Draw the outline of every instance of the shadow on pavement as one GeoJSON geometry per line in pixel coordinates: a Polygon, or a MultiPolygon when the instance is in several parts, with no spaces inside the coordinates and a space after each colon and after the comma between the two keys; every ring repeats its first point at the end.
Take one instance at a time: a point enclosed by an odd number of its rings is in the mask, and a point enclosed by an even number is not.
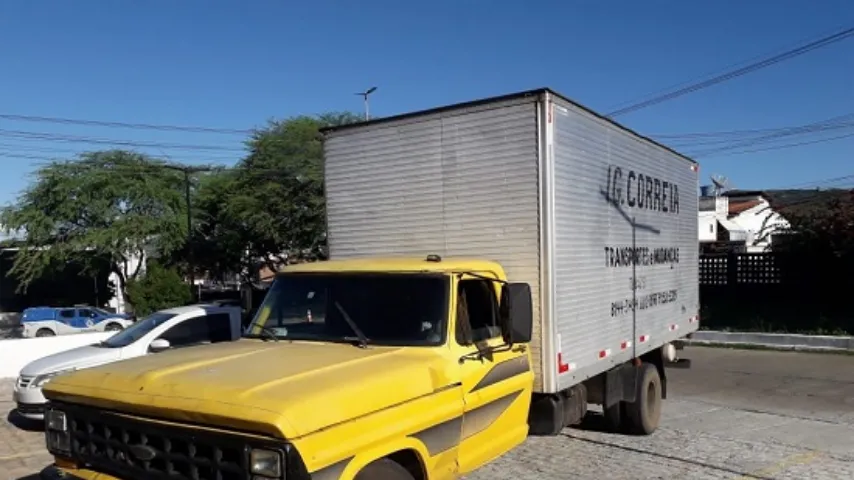
{"type": "Polygon", "coordinates": [[[595,432],[600,433],[612,433],[609,429],[607,425],[603,414],[598,412],[587,412],[587,413],[580,424],[575,425],[568,427],[571,429],[595,432]]]}
{"type": "Polygon", "coordinates": [[[31,432],[40,432],[44,431],[44,422],[25,418],[18,414],[16,409],[12,409],[8,414],[6,419],[9,424],[13,425],[19,429],[31,432]]]}

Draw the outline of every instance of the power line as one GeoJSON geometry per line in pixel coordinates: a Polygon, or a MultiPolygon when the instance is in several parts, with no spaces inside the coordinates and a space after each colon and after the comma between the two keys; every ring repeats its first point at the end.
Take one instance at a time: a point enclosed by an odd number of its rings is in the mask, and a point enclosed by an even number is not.
{"type": "Polygon", "coordinates": [[[654,134],[649,136],[661,141],[688,141],[696,139],[702,140],[706,139],[719,138],[719,141],[729,141],[733,138],[747,137],[754,135],[774,134],[774,133],[790,131],[810,126],[819,125],[837,126],[841,127],[854,126],[854,113],[848,113],[848,114],[832,117],[822,121],[792,126],[755,129],[749,129],[722,131],[702,132],[695,132],[664,134],[654,134]],[[849,119],[853,121],[846,121],[849,119]]]}
{"type": "Polygon", "coordinates": [[[51,141],[56,142],[93,144],[102,145],[118,145],[130,147],[164,148],[168,149],[206,151],[218,151],[240,153],[245,153],[245,149],[215,145],[180,144],[174,143],[153,142],[124,140],[73,135],[60,134],[45,132],[40,132],[13,130],[0,129],[0,137],[17,139],[51,141]]]}
{"type": "Polygon", "coordinates": [[[838,42],[854,36],[854,26],[838,32],[789,50],[725,73],[652,98],[635,104],[624,107],[607,114],[607,118],[623,115],[710,87],[715,85],[756,71],[838,42]]]}
{"type": "MultiPolygon", "coordinates": [[[[790,43],[768,52],[748,58],[738,62],[732,63],[710,72],[692,77],[684,81],[667,86],[657,90],[653,91],[634,100],[627,100],[608,108],[610,110],[616,110],[628,105],[634,104],[665,93],[700,81],[711,76],[722,74],[729,71],[755,62],[772,55],[786,51],[804,43],[805,39],[790,43]]],[[[824,31],[816,36],[811,38],[821,38],[837,31],[839,29],[833,29],[824,31]]]]}
{"type": "Polygon", "coordinates": [[[809,145],[839,140],[847,138],[854,137],[854,133],[853,133],[809,141],[805,141],[761,148],[732,151],[743,146],[750,146],[751,144],[726,147],[691,154],[691,156],[698,158],[707,158],[712,155],[716,154],[737,155],[792,148],[809,145]]]}
{"type": "Polygon", "coordinates": [[[850,174],[842,176],[834,177],[811,181],[798,183],[776,188],[777,189],[794,189],[800,187],[812,186],[813,187],[820,187],[827,184],[836,183],[847,181],[854,181],[854,174],[850,174]]]}
{"type": "Polygon", "coordinates": [[[237,135],[249,135],[255,132],[251,129],[239,129],[193,126],[171,125],[163,124],[134,123],[111,121],[104,121],[41,116],[9,114],[0,114],[0,119],[29,122],[95,126],[117,128],[169,131],[177,131],[199,133],[234,134],[237,135]]]}

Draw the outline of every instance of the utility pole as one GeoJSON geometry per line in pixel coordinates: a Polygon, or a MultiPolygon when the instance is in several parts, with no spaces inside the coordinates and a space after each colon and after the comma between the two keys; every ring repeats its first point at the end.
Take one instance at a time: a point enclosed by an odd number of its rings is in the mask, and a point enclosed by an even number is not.
{"type": "Polygon", "coordinates": [[[374,86],[363,92],[356,93],[355,95],[362,96],[364,100],[365,119],[367,122],[370,118],[369,109],[369,95],[376,91],[378,87],[374,86]]]}
{"type": "Polygon", "coordinates": [[[207,167],[200,167],[176,165],[163,165],[169,169],[176,170],[183,173],[184,177],[185,197],[185,201],[187,212],[187,222],[188,228],[186,241],[188,270],[188,278],[192,292],[196,293],[195,282],[195,266],[193,236],[191,193],[192,182],[191,181],[191,174],[211,170],[207,167]]]}
{"type": "Polygon", "coordinates": [[[191,291],[194,291],[195,287],[195,279],[194,250],[192,230],[192,216],[191,193],[190,167],[185,167],[183,170],[185,181],[185,198],[187,213],[188,232],[187,233],[187,249],[188,271],[189,282],[191,287],[191,291]]]}

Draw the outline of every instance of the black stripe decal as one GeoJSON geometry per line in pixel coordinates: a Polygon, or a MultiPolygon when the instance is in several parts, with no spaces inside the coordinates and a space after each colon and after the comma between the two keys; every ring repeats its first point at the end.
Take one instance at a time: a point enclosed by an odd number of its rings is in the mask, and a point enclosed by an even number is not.
{"type": "Polygon", "coordinates": [[[527,356],[522,356],[509,359],[494,365],[480,381],[472,388],[471,393],[503,381],[518,375],[528,372],[530,368],[527,356]]]}

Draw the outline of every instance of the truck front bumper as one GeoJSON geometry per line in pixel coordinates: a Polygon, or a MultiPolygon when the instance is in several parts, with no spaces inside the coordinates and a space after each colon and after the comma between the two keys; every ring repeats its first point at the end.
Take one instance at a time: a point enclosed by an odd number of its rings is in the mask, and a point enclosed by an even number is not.
{"type": "Polygon", "coordinates": [[[47,467],[40,472],[39,477],[42,480],[93,480],[97,479],[104,480],[112,480],[115,478],[94,472],[75,471],[75,474],[53,465],[47,467]]]}

